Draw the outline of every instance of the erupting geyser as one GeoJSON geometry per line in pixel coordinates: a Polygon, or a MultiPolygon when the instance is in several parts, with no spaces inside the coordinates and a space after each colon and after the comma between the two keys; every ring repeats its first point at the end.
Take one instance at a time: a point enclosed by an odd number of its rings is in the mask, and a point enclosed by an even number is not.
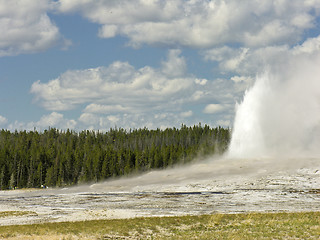
{"type": "Polygon", "coordinates": [[[236,113],[232,137],[228,154],[229,158],[244,158],[283,157],[287,158],[306,157],[320,157],[320,56],[319,51],[313,54],[300,54],[291,58],[275,67],[269,67],[269,71],[257,77],[256,81],[253,87],[246,92],[243,102],[236,106],[236,113]]]}

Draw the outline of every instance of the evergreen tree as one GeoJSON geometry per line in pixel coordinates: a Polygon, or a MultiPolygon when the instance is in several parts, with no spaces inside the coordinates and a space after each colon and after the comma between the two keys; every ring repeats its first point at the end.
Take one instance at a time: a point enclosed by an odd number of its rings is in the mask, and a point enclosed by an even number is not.
{"type": "Polygon", "coordinates": [[[190,127],[182,124],[180,129],[173,128],[150,130],[146,128],[141,129],[127,130],[120,128],[111,129],[105,133],[90,131],[84,131],[77,133],[73,131],[60,131],[54,128],[50,128],[41,133],[30,131],[11,132],[7,130],[0,131],[0,189],[31,187],[38,187],[42,185],[53,186],[60,186],[74,184],[81,182],[98,181],[109,178],[152,169],[170,167],[174,165],[189,162],[200,155],[221,154],[227,149],[230,139],[230,129],[221,127],[211,128],[206,124],[203,128],[200,124],[190,127]]]}

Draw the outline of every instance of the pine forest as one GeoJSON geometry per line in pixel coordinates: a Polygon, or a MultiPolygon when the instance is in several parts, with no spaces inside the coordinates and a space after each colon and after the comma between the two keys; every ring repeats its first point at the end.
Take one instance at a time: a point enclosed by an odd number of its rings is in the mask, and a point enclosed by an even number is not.
{"type": "Polygon", "coordinates": [[[33,131],[17,131],[1,130],[0,135],[0,189],[30,188],[47,186],[51,187],[71,185],[89,182],[96,182],[120,176],[143,172],[153,169],[160,169],[169,167],[179,164],[184,164],[199,158],[214,154],[221,154],[227,149],[230,139],[230,129],[219,127],[213,128],[199,124],[191,127],[182,124],[180,129],[176,128],[149,130],[147,128],[131,130],[114,128],[106,132],[88,131],[77,132],[69,130],[63,131],[53,128],[41,132],[33,131]]]}

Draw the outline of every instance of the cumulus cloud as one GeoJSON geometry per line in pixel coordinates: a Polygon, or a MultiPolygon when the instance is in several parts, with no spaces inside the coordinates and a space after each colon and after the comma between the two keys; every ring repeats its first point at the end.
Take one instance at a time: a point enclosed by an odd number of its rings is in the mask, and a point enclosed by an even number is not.
{"type": "Polygon", "coordinates": [[[118,35],[128,36],[129,44],[136,47],[142,44],[181,46],[206,48],[228,43],[239,43],[245,46],[255,47],[288,42],[295,43],[299,41],[305,29],[313,28],[315,20],[319,13],[320,5],[318,1],[306,1],[294,0],[272,1],[267,0],[255,1],[246,0],[242,1],[232,0],[225,1],[221,0],[210,1],[204,0],[172,0],[160,1],[138,0],[104,1],[86,0],[59,0],[57,9],[62,13],[78,12],[91,21],[101,25],[99,36],[105,38],[114,37],[118,35]]]}
{"type": "Polygon", "coordinates": [[[74,120],[69,120],[64,118],[63,114],[55,112],[52,112],[52,113],[48,115],[44,115],[39,121],[35,123],[35,126],[43,128],[46,128],[54,126],[56,127],[59,126],[60,128],[67,129],[67,128],[72,129],[75,127],[76,123],[76,121],[74,120]]]}
{"type": "Polygon", "coordinates": [[[203,112],[209,114],[213,114],[221,111],[225,108],[220,104],[209,104],[204,108],[203,112]]]}
{"type": "MultiPolygon", "coordinates": [[[[178,126],[189,121],[193,124],[192,120],[197,122],[202,121],[201,116],[195,115],[192,109],[196,106],[203,108],[210,102],[222,102],[228,104],[234,103],[234,99],[243,94],[234,87],[234,82],[223,79],[210,80],[197,78],[187,72],[185,59],[181,55],[181,50],[169,50],[167,60],[162,62],[159,68],[147,66],[137,69],[127,62],[116,61],[109,65],[90,69],[68,71],[62,74],[58,78],[45,82],[37,81],[32,84],[30,91],[34,96],[34,101],[46,109],[52,111],[64,111],[72,109],[78,109],[82,112],[77,121],[77,127],[101,129],[117,126],[134,128],[147,126],[151,127],[166,126],[178,126]],[[170,64],[174,65],[172,69],[170,64]]],[[[226,107],[223,111],[230,111],[226,107]]]]}
{"type": "Polygon", "coordinates": [[[138,69],[126,62],[114,62],[108,66],[82,70],[71,71],[67,71],[57,78],[45,83],[38,81],[32,84],[31,91],[35,96],[35,101],[39,102],[45,109],[54,111],[74,109],[78,104],[90,103],[83,111],[93,113],[106,113],[122,111],[142,111],[146,108],[162,109],[161,106],[169,100],[170,104],[165,107],[169,109],[171,104],[176,104],[180,101],[186,101],[196,85],[200,90],[203,86],[196,84],[193,76],[185,74],[186,69],[183,57],[179,56],[179,52],[175,50],[170,50],[168,56],[168,62],[162,62],[162,68],[158,69],[152,68],[148,66],[138,69]],[[174,73],[174,69],[170,69],[168,63],[174,62],[177,74],[174,73]]]}
{"type": "MultiPolygon", "coordinates": [[[[196,83],[195,77],[186,73],[186,66],[185,59],[180,56],[180,50],[169,50],[167,61],[163,61],[158,69],[147,66],[136,70],[130,63],[116,61],[108,66],[82,70],[68,71],[57,78],[45,83],[38,81],[33,83],[30,91],[35,95],[35,101],[41,104],[45,109],[53,111],[70,110],[84,104],[86,105],[77,122],[89,128],[107,129],[116,125],[121,126],[135,127],[152,126],[154,121],[167,122],[163,118],[159,117],[161,112],[167,117],[173,118],[173,111],[178,111],[177,116],[180,116],[179,112],[185,102],[190,102],[189,95],[196,89],[201,90],[206,80],[202,79],[200,83],[196,83]],[[154,113],[152,117],[148,116],[152,111],[154,113]]],[[[185,117],[192,117],[192,112],[188,111],[181,114],[185,117]]],[[[61,118],[61,115],[54,115],[57,119],[61,118]]]]}
{"type": "Polygon", "coordinates": [[[237,83],[243,82],[250,83],[254,81],[252,77],[242,76],[234,76],[230,78],[232,79],[231,80],[237,83]]]}
{"type": "Polygon", "coordinates": [[[308,54],[320,50],[320,36],[307,39],[301,44],[290,46],[288,44],[255,48],[237,48],[225,47],[209,49],[202,52],[204,59],[208,61],[213,61],[218,63],[218,67],[220,72],[235,74],[230,79],[236,83],[243,84],[248,87],[251,86],[254,81],[256,75],[274,66],[283,65],[283,63],[289,59],[299,55],[300,54],[308,54]]]}
{"type": "Polygon", "coordinates": [[[72,43],[62,38],[58,28],[48,16],[48,12],[59,14],[80,14],[90,21],[100,25],[98,36],[102,38],[110,38],[118,36],[127,37],[129,46],[138,47],[144,44],[180,49],[170,49],[166,60],[161,62],[159,69],[147,66],[138,69],[128,62],[116,61],[108,66],[86,69],[66,71],[56,78],[47,82],[39,81],[33,83],[30,91],[34,96],[34,101],[52,113],[44,116],[37,122],[26,123],[16,122],[10,126],[25,126],[33,128],[33,124],[42,127],[51,125],[77,127],[106,129],[111,126],[150,127],[179,125],[192,119],[198,121],[197,111],[207,114],[218,115],[221,124],[232,120],[233,104],[253,82],[255,75],[271,65],[279,65],[290,57],[311,53],[320,47],[320,37],[311,38],[299,45],[306,30],[314,28],[320,13],[320,2],[316,0],[301,1],[297,0],[272,1],[268,0],[255,1],[245,0],[169,0],[160,1],[140,0],[100,1],[90,0],[14,0],[10,1],[0,0],[0,29],[2,33],[0,37],[0,57],[42,51],[59,43],[66,47],[72,43]],[[186,59],[181,56],[183,47],[200,48],[204,59],[217,65],[219,78],[205,79],[188,74],[186,59]],[[67,120],[60,112],[80,108],[79,117],[75,120],[67,120]]]}
{"type": "Polygon", "coordinates": [[[84,113],[79,117],[79,121],[87,125],[91,125],[90,124],[94,126],[95,125],[99,124],[99,119],[97,115],[90,113],[84,113]]]}
{"type": "Polygon", "coordinates": [[[130,108],[126,107],[122,107],[124,106],[117,104],[119,105],[104,105],[93,103],[88,105],[87,105],[85,109],[84,108],[84,112],[89,113],[96,113],[103,114],[115,112],[126,112],[130,111],[130,108]]]}
{"type": "Polygon", "coordinates": [[[219,126],[228,127],[230,127],[231,123],[230,120],[218,120],[217,123],[219,126]]]}
{"type": "Polygon", "coordinates": [[[64,46],[70,44],[70,41],[63,39],[58,28],[50,19],[47,14],[48,10],[52,9],[52,3],[48,0],[0,0],[0,29],[1,33],[0,38],[0,56],[9,56],[27,53],[32,53],[45,50],[59,43],[60,43],[64,46]]]}
{"type": "Polygon", "coordinates": [[[199,84],[200,85],[206,85],[208,81],[207,79],[197,79],[199,78],[195,79],[195,83],[199,84]]]}
{"type": "Polygon", "coordinates": [[[183,76],[185,73],[187,68],[186,63],[184,58],[180,57],[179,57],[181,53],[181,50],[171,50],[169,52],[167,61],[162,62],[162,72],[168,76],[172,77],[176,77],[183,76]]]}
{"type": "Polygon", "coordinates": [[[190,110],[188,111],[179,113],[181,114],[179,115],[183,118],[191,117],[193,114],[194,113],[190,110]]]}
{"type": "Polygon", "coordinates": [[[163,128],[175,126],[178,127],[183,123],[190,125],[195,123],[188,118],[193,116],[192,110],[184,112],[156,112],[126,113],[116,113],[109,115],[87,113],[83,113],[79,118],[77,127],[88,129],[97,129],[105,131],[109,130],[110,128],[119,127],[130,129],[128,128],[134,129],[146,127],[150,129],[163,128]]]}
{"type": "Polygon", "coordinates": [[[312,38],[307,39],[307,40],[300,45],[295,46],[293,49],[293,55],[305,54],[309,54],[320,50],[320,34],[318,37],[312,38]]]}
{"type": "Polygon", "coordinates": [[[41,131],[50,127],[55,127],[59,129],[75,129],[77,125],[77,121],[76,121],[72,119],[66,119],[63,114],[56,112],[52,112],[52,113],[45,115],[42,116],[39,121],[33,122],[28,122],[28,123],[16,121],[8,125],[8,129],[13,131],[16,130],[34,130],[35,127],[38,131],[41,131]]]}
{"type": "Polygon", "coordinates": [[[7,118],[4,117],[0,115],[0,126],[3,126],[8,122],[7,118]]]}

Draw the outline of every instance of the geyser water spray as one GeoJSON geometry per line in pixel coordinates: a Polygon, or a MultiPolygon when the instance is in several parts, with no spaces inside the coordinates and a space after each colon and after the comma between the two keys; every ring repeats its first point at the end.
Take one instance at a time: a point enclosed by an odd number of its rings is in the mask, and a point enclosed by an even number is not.
{"type": "Polygon", "coordinates": [[[315,54],[302,54],[292,57],[287,61],[270,68],[267,72],[257,77],[254,86],[246,92],[242,103],[236,106],[236,113],[231,141],[228,153],[228,157],[233,158],[260,158],[269,157],[273,158],[278,157],[294,158],[299,157],[320,157],[320,54],[318,50],[315,54]]]}

